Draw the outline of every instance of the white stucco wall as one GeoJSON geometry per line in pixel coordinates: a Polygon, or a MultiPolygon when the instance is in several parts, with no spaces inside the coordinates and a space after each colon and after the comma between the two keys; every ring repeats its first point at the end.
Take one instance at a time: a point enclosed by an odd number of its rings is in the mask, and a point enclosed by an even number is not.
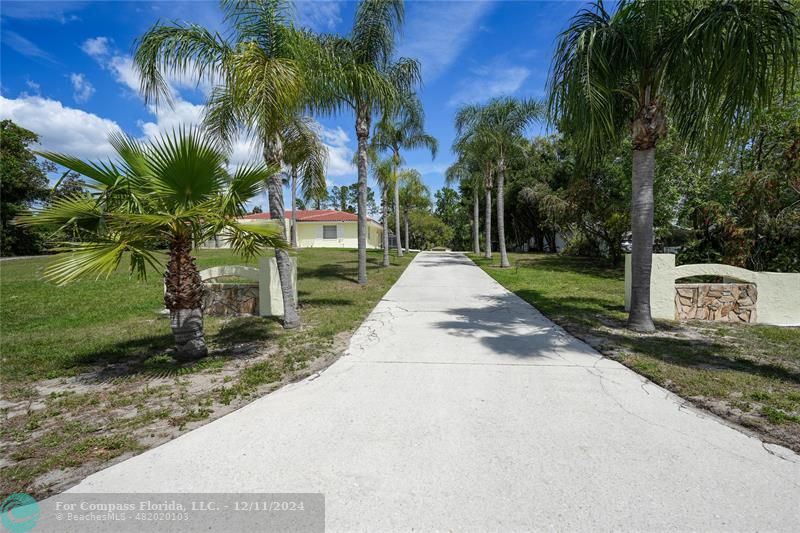
{"type": "MultiPolygon", "coordinates": [[[[350,222],[298,222],[298,248],[358,248],[357,221],[350,222]],[[337,225],[337,239],[323,239],[323,226],[330,226],[337,225]]],[[[368,222],[367,226],[368,230],[367,248],[375,249],[381,247],[381,236],[382,228],[374,222],[368,222]]]]}
{"type": "MultiPolygon", "coordinates": [[[[258,262],[258,268],[235,265],[220,266],[202,270],[200,276],[203,281],[226,276],[233,276],[259,281],[259,316],[283,316],[284,310],[283,297],[277,267],[276,257],[271,257],[259,257],[258,262]]],[[[295,303],[298,299],[297,286],[297,258],[292,257],[292,274],[295,303]]]]}
{"type": "MultiPolygon", "coordinates": [[[[723,277],[755,284],[757,288],[757,323],[787,326],[800,326],[800,273],[753,272],[742,268],[719,264],[699,264],[675,266],[675,254],[653,254],[653,266],[651,276],[651,314],[654,319],[675,319],[675,281],[681,278],[707,275],[723,277]]],[[[631,276],[631,256],[627,253],[625,261],[625,310],[629,309],[631,276]]]]}
{"type": "MultiPolygon", "coordinates": [[[[346,222],[298,222],[297,226],[298,248],[358,248],[357,221],[348,221],[346,222]],[[333,225],[337,226],[337,239],[323,239],[323,226],[333,225]]],[[[381,247],[382,233],[382,226],[375,222],[368,222],[367,226],[368,230],[367,248],[376,249],[381,247]]],[[[200,245],[201,248],[229,248],[230,246],[224,234],[220,234],[218,237],[200,245]]],[[[287,243],[290,239],[290,232],[291,221],[287,219],[285,226],[287,243]]],[[[242,223],[263,223],[263,220],[252,221],[243,219],[242,223]]]]}

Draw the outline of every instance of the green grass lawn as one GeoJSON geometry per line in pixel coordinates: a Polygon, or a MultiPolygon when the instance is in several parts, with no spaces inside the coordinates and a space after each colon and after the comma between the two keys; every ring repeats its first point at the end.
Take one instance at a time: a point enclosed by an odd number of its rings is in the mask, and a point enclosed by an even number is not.
{"type": "Polygon", "coordinates": [[[712,412],[755,430],[766,440],[781,443],[800,452],[800,329],[758,325],[740,325],[694,321],[682,323],[667,321],[657,323],[658,332],[651,335],[636,334],[625,329],[624,290],[624,273],[597,260],[542,254],[510,254],[511,268],[500,269],[498,257],[491,261],[475,255],[471,258],[497,281],[536,307],[556,323],[648,378],[712,412]]]}
{"type": "MultiPolygon", "coordinates": [[[[357,285],[357,254],[356,250],[306,249],[297,251],[299,306],[303,327],[286,332],[278,320],[255,317],[227,318],[205,317],[205,327],[211,355],[198,363],[180,365],[167,354],[173,342],[168,319],[158,312],[164,307],[161,274],[153,271],[146,282],[137,282],[123,269],[107,279],[81,281],[61,287],[40,280],[48,257],[0,262],[0,337],[3,427],[0,431],[0,448],[7,460],[0,460],[0,495],[20,490],[42,496],[101,467],[110,459],[145,449],[230,410],[287,382],[327,365],[345,348],[347,339],[403,271],[414,256],[392,257],[392,267],[379,267],[382,251],[368,252],[368,285],[357,285]]],[[[247,263],[226,250],[198,250],[198,268],[247,263]]]]}

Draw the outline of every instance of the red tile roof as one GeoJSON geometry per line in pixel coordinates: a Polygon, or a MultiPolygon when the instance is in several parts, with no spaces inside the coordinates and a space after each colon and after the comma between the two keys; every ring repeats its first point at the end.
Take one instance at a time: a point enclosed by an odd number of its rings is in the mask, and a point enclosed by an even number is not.
{"type": "MultiPolygon", "coordinates": [[[[297,210],[296,217],[298,222],[356,222],[358,219],[356,214],[352,213],[333,210],[297,210]]],[[[259,213],[246,215],[242,218],[246,220],[267,220],[271,219],[271,213],[259,213]]],[[[286,210],[284,214],[286,219],[290,219],[292,211],[286,210]]],[[[371,218],[369,220],[374,222],[371,218]]]]}

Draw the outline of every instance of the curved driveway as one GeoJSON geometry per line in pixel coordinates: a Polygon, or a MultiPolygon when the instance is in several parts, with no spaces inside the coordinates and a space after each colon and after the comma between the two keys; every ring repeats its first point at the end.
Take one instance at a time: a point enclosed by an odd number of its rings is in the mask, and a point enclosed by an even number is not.
{"type": "Polygon", "coordinates": [[[800,455],[767,445],[683,404],[678,398],[564,333],[528,304],[512,295],[461,254],[420,253],[353,337],[349,352],[320,375],[284,388],[162,446],[88,477],[73,492],[322,492],[326,495],[328,531],[448,530],[457,531],[584,530],[769,530],[800,531],[800,455]]]}

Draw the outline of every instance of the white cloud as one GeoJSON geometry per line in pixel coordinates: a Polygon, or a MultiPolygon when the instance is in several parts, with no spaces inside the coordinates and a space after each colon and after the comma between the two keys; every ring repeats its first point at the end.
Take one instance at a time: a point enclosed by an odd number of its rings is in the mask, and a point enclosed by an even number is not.
{"type": "Polygon", "coordinates": [[[155,116],[155,122],[139,121],[138,125],[141,127],[142,131],[146,137],[151,138],[158,136],[162,132],[168,132],[183,126],[197,125],[201,123],[204,107],[201,105],[197,105],[181,100],[175,100],[172,107],[164,105],[158,107],[150,106],[149,111],[155,116]]]}
{"type": "Polygon", "coordinates": [[[350,138],[342,128],[338,126],[334,129],[326,128],[319,124],[319,134],[328,150],[328,156],[327,175],[335,177],[350,176],[356,173],[356,168],[353,164],[353,159],[354,151],[349,147],[350,138]]]}
{"type": "Polygon", "coordinates": [[[342,21],[341,14],[341,2],[326,0],[299,0],[295,5],[298,21],[301,26],[308,27],[317,31],[330,31],[335,30],[336,26],[342,21]]]}
{"type": "Polygon", "coordinates": [[[457,105],[461,103],[470,103],[484,100],[495,97],[510,95],[516,92],[528,78],[532,72],[528,69],[520,66],[494,66],[488,67],[484,66],[472,70],[472,76],[461,81],[458,89],[449,100],[448,105],[457,105]]]}
{"type": "Polygon", "coordinates": [[[88,2],[60,1],[56,2],[30,1],[3,2],[3,16],[14,18],[29,20],[57,20],[63,24],[71,21],[80,20],[77,16],[67,13],[70,11],[81,10],[88,2]]]}
{"type": "Polygon", "coordinates": [[[422,63],[424,79],[430,81],[444,72],[457,58],[476,32],[480,31],[479,22],[493,6],[490,2],[481,0],[468,2],[416,2],[409,4],[409,16],[403,36],[402,44],[399,51],[402,56],[419,59],[422,63]]]}
{"type": "Polygon", "coordinates": [[[2,32],[2,42],[21,54],[28,57],[35,58],[44,59],[51,62],[55,62],[55,60],[50,54],[28,39],[15,32],[8,30],[2,32]]]}
{"type": "Polygon", "coordinates": [[[81,49],[89,56],[96,59],[102,58],[108,56],[110,53],[109,47],[110,43],[110,39],[107,37],[100,36],[95,38],[89,38],[81,45],[81,49]]]}
{"type": "Polygon", "coordinates": [[[110,157],[113,151],[107,140],[108,132],[120,129],[115,122],[81,110],[64,106],[60,101],[35,96],[21,96],[15,99],[10,99],[0,96],[0,118],[12,120],[19,125],[40,135],[41,147],[44,150],[65,153],[81,158],[97,159],[110,157]]]}
{"type": "Polygon", "coordinates": [[[40,94],[41,85],[29,79],[30,80],[26,80],[26,86],[30,89],[32,90],[34,95],[39,96],[40,94]]]}
{"type": "Polygon", "coordinates": [[[88,101],[95,91],[93,86],[85,77],[83,73],[72,73],[70,76],[70,80],[73,87],[73,97],[75,101],[80,103],[88,101]]]}

